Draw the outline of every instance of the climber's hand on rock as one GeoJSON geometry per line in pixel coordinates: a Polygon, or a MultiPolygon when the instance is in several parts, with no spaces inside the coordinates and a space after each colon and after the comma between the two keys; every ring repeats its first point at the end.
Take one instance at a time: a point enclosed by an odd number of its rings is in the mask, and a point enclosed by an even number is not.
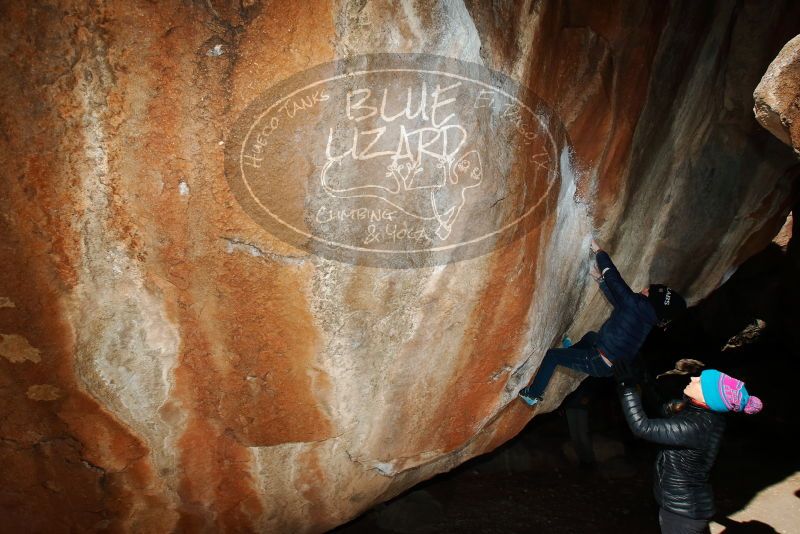
{"type": "Polygon", "coordinates": [[[599,244],[593,239],[592,238],[590,246],[590,250],[594,253],[596,253],[601,250],[601,248],[599,244]]]}
{"type": "Polygon", "coordinates": [[[602,276],[596,263],[592,262],[591,266],[590,267],[590,274],[595,281],[599,283],[602,279],[602,276]]]}

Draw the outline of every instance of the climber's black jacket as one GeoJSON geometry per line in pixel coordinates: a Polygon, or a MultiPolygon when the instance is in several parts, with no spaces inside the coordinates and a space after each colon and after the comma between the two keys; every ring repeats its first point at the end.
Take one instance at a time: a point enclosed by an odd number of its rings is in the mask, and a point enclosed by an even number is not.
{"type": "Polygon", "coordinates": [[[653,327],[658,321],[655,310],[647,298],[642,294],[633,292],[623,279],[607,253],[601,250],[596,255],[597,264],[602,273],[602,278],[600,286],[607,298],[614,308],[610,317],[600,328],[595,344],[608,360],[625,359],[629,361],[633,359],[641,347],[653,327]]]}
{"type": "Polygon", "coordinates": [[[649,419],[644,412],[638,392],[631,387],[620,390],[623,412],[634,435],[662,445],[657,456],[655,467],[654,494],[659,506],[671,512],[694,519],[709,519],[715,514],[712,489],[708,481],[709,474],[717,454],[726,422],[723,415],[689,403],[683,411],[670,417],[658,419],[649,419]]]}

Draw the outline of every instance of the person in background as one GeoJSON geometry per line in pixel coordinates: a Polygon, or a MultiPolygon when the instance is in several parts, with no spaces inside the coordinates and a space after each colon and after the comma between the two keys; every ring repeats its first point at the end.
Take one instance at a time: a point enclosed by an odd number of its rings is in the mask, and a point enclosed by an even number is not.
{"type": "Polygon", "coordinates": [[[613,373],[612,366],[616,360],[633,360],[653,327],[657,325],[663,328],[673,319],[686,309],[685,301],[677,292],[664,285],[653,284],[638,293],[633,292],[623,279],[607,253],[592,239],[591,250],[596,256],[596,264],[592,270],[592,275],[613,307],[611,315],[596,333],[591,331],[584,335],[578,343],[548,350],[532,383],[519,391],[519,397],[530,406],[534,406],[540,402],[554,372],[558,365],[582,372],[595,377],[611,377],[613,373]]]}
{"type": "Polygon", "coordinates": [[[662,534],[689,534],[709,532],[709,521],[715,512],[712,489],[709,480],[709,473],[716,459],[726,424],[724,414],[729,412],[758,413],[763,407],[761,400],[749,394],[743,382],[714,369],[703,370],[698,377],[692,376],[684,390],[682,401],[668,404],[664,411],[666,418],[651,419],[645,414],[638,389],[636,374],[627,362],[618,362],[614,367],[614,374],[618,384],[623,413],[633,435],[661,445],[655,463],[654,495],[659,506],[659,523],[662,534]]]}

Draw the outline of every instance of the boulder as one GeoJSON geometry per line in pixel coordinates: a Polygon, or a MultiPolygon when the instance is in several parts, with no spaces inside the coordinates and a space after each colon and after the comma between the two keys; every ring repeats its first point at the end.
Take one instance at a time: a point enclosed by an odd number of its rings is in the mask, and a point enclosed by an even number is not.
{"type": "Polygon", "coordinates": [[[323,532],[439,473],[497,447],[518,433],[535,413],[552,410],[583,377],[558,371],[539,412],[516,400],[516,391],[532,378],[547,348],[600,325],[610,309],[588,275],[591,234],[608,248],[632,288],[667,281],[695,303],[771,240],[786,218],[797,172],[793,155],[751,118],[753,88],[782,45],[800,30],[800,3],[789,1],[733,3],[613,1],[534,2],[428,1],[189,2],[20,0],[0,3],[0,81],[3,93],[0,196],[0,462],[0,513],[7,531],[61,532],[106,529],[116,532],[323,532]],[[472,98],[450,119],[447,99],[454,94],[472,98]],[[385,127],[394,135],[390,148],[373,143],[385,127]],[[382,89],[399,89],[381,109],[382,89]]]}
{"type": "Polygon", "coordinates": [[[788,145],[793,147],[796,153],[800,156],[800,35],[797,35],[785,45],[766,71],[754,92],[755,105],[754,112],[757,119],[764,127],[779,139],[788,145]]]}

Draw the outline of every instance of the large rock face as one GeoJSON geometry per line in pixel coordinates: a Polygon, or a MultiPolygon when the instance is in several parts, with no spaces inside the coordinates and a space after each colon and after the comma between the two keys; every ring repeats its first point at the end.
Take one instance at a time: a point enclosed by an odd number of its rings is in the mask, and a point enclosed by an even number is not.
{"type": "MultiPolygon", "coordinates": [[[[793,2],[612,2],[294,2],[240,2],[4,2],[2,6],[2,152],[0,319],[0,503],[3,531],[276,532],[324,531],[414,484],[501,444],[519,431],[533,415],[514,395],[535,371],[547,347],[600,323],[609,309],[587,278],[587,242],[593,230],[605,242],[632,287],[667,280],[694,301],[706,294],[777,233],[792,200],[793,154],[752,119],[752,90],[783,44],[800,30],[800,4],[793,2]],[[401,267],[344,260],[270,233],[237,198],[225,158],[241,114],[280,80],[337,58],[388,52],[435,54],[483,65],[531,89],[556,134],[546,174],[535,175],[535,220],[522,232],[477,254],[401,267]]],[[[537,156],[500,124],[503,110],[491,108],[481,121],[482,187],[513,176],[521,177],[501,208],[513,213],[537,156]]],[[[266,150],[281,163],[281,180],[302,193],[265,199],[277,205],[299,205],[317,160],[266,150]]],[[[474,198],[493,199],[482,211],[488,218],[504,191],[452,203],[466,189],[443,188],[416,203],[455,215],[474,198]]],[[[579,376],[557,374],[544,409],[553,409],[579,376]]],[[[328,128],[322,111],[305,123],[328,128]]],[[[452,232],[437,212],[435,230],[452,232]]],[[[284,151],[309,141],[300,135],[284,151]]]]}

